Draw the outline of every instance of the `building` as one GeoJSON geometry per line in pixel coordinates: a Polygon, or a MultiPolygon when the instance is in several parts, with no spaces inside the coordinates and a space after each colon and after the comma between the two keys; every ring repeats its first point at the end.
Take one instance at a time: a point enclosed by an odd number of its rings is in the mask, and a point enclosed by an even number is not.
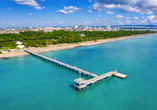
{"type": "Polygon", "coordinates": [[[116,31],[118,29],[115,27],[113,27],[112,31],[116,31]]]}
{"type": "Polygon", "coordinates": [[[19,41],[18,40],[16,44],[19,45],[17,47],[21,49],[22,49],[26,46],[22,45],[21,44],[23,43],[19,41]]]}
{"type": "Polygon", "coordinates": [[[76,31],[83,31],[83,25],[81,25],[74,30],[76,31]]]}
{"type": "Polygon", "coordinates": [[[120,29],[121,28],[117,27],[116,31],[120,31],[120,29]]]}
{"type": "Polygon", "coordinates": [[[112,29],[109,24],[106,28],[106,31],[111,31],[112,29]]]}

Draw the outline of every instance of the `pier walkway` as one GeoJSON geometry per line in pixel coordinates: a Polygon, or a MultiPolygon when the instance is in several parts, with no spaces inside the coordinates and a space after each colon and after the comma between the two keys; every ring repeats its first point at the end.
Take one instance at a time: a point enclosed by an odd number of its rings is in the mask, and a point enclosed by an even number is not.
{"type": "Polygon", "coordinates": [[[23,50],[26,52],[32,55],[47,61],[50,62],[51,62],[57,65],[68,69],[83,75],[87,75],[85,76],[93,78],[96,77],[97,77],[99,76],[95,74],[81,69],[74,66],[69,65],[65,63],[58,61],[54,59],[49,58],[39,54],[31,52],[28,50],[23,50]]]}
{"type": "Polygon", "coordinates": [[[111,72],[106,73],[94,78],[87,80],[83,80],[85,79],[80,78],[73,80],[77,83],[73,85],[76,87],[76,91],[78,89],[80,92],[81,90],[82,88],[84,90],[86,86],[90,85],[94,83],[96,83],[101,80],[102,82],[103,79],[107,79],[108,77],[115,76],[123,79],[127,77],[127,75],[122,74],[115,71],[111,71],[111,72]]]}
{"type": "Polygon", "coordinates": [[[57,65],[73,71],[78,73],[82,75],[86,75],[86,77],[90,77],[92,79],[86,80],[85,80],[81,78],[80,78],[73,80],[77,83],[73,85],[74,87],[80,91],[81,91],[82,88],[84,90],[86,86],[90,85],[94,83],[96,83],[101,80],[102,81],[103,79],[107,79],[109,77],[113,76],[118,77],[123,79],[127,77],[128,76],[123,74],[116,72],[118,71],[113,71],[106,73],[105,73],[101,75],[97,75],[93,73],[83,70],[74,66],[69,65],[65,63],[58,61],[54,59],[49,58],[39,54],[31,52],[31,51],[24,49],[24,51],[32,55],[47,61],[53,63],[57,65]]]}

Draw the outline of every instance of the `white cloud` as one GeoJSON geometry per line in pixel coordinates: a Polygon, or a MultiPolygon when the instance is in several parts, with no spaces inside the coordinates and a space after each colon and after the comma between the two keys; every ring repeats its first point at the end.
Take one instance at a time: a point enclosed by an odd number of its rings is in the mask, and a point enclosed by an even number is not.
{"type": "Polygon", "coordinates": [[[12,8],[7,8],[10,10],[12,10],[12,8]]]}
{"type": "Polygon", "coordinates": [[[83,22],[83,24],[92,24],[94,22],[83,22]]]}
{"type": "Polygon", "coordinates": [[[33,0],[14,0],[17,4],[29,6],[36,7],[40,5],[35,1],[33,0]]]}
{"type": "Polygon", "coordinates": [[[121,15],[117,15],[116,18],[121,19],[125,17],[121,15]]]}
{"type": "Polygon", "coordinates": [[[123,21],[122,23],[119,19],[118,24],[123,24],[123,21]]]}
{"type": "Polygon", "coordinates": [[[65,5],[63,10],[60,10],[56,11],[56,12],[64,14],[69,14],[73,13],[82,9],[83,8],[78,8],[74,6],[71,6],[67,7],[65,5]]]}
{"type": "Polygon", "coordinates": [[[107,10],[106,14],[114,14],[114,12],[108,11],[107,10]]]}
{"type": "Polygon", "coordinates": [[[148,19],[150,23],[157,23],[157,16],[151,15],[152,16],[148,16],[147,19],[148,19]]]}
{"type": "Polygon", "coordinates": [[[149,22],[153,23],[157,23],[157,19],[154,19],[149,22]]]}
{"type": "Polygon", "coordinates": [[[32,13],[29,13],[29,15],[32,15],[32,13]]]}
{"type": "Polygon", "coordinates": [[[144,19],[144,17],[141,18],[144,19]]]}
{"type": "Polygon", "coordinates": [[[11,22],[6,22],[11,25],[16,25],[11,22]]]}
{"type": "Polygon", "coordinates": [[[153,14],[153,11],[146,11],[144,12],[140,12],[140,14],[144,14],[148,15],[153,14]]]}
{"type": "MultiPolygon", "coordinates": [[[[39,5],[35,0],[14,0],[17,4],[22,5],[33,7],[36,9],[40,10],[44,8],[40,7],[40,3],[39,5]]],[[[41,0],[44,1],[46,0],[41,0]]]]}
{"type": "Polygon", "coordinates": [[[91,2],[93,1],[89,0],[87,1],[91,2]]]}
{"type": "Polygon", "coordinates": [[[74,13],[76,11],[74,10],[69,10],[69,12],[68,10],[69,14],[74,13]]]}
{"type": "Polygon", "coordinates": [[[83,8],[78,8],[74,6],[74,10],[76,10],[77,11],[82,9],[83,8]]]}
{"type": "Polygon", "coordinates": [[[53,22],[60,25],[64,23],[64,21],[59,21],[61,22],[55,21],[53,22]]]}
{"type": "Polygon", "coordinates": [[[141,11],[136,7],[132,7],[127,5],[125,6],[126,5],[121,5],[120,8],[122,12],[134,12],[139,13],[141,11]]]}
{"type": "Polygon", "coordinates": [[[127,20],[131,18],[130,17],[126,17],[127,20]]]}
{"type": "Polygon", "coordinates": [[[88,10],[87,12],[94,12],[92,10],[88,10]]]}
{"type": "Polygon", "coordinates": [[[95,18],[96,21],[99,21],[97,20],[99,19],[95,18]]]}
{"type": "Polygon", "coordinates": [[[124,21],[127,23],[131,23],[133,21],[128,20],[124,21]]]}
{"type": "Polygon", "coordinates": [[[141,23],[147,23],[147,19],[143,19],[138,21],[141,23]]]}
{"type": "Polygon", "coordinates": [[[83,8],[78,8],[74,6],[70,6],[68,7],[64,6],[64,9],[67,10],[76,10],[77,11],[82,9],[83,8]]]}
{"type": "Polygon", "coordinates": [[[40,10],[44,9],[41,7],[35,7],[35,9],[40,10]]]}
{"type": "Polygon", "coordinates": [[[152,20],[156,17],[153,15],[149,16],[147,18],[148,20],[152,20]]]}
{"type": "Polygon", "coordinates": [[[65,10],[60,10],[56,11],[56,12],[64,14],[69,14],[69,12],[65,10]]]}
{"type": "Polygon", "coordinates": [[[69,7],[64,6],[65,11],[66,10],[73,9],[74,7],[73,6],[69,6],[69,7]]]}
{"type": "Polygon", "coordinates": [[[105,10],[106,9],[101,9],[101,6],[100,8],[98,4],[93,4],[92,9],[91,7],[89,11],[88,9],[88,12],[101,11],[105,10]]]}
{"type": "Polygon", "coordinates": [[[102,7],[104,7],[108,9],[112,9],[118,7],[119,7],[119,5],[111,4],[107,5],[103,5],[102,7]]]}
{"type": "Polygon", "coordinates": [[[70,14],[75,12],[75,10],[63,10],[65,9],[61,10],[56,11],[56,12],[64,14],[70,14]]]}
{"type": "Polygon", "coordinates": [[[90,6],[90,12],[93,11],[102,11],[106,9],[111,9],[115,8],[119,9],[123,12],[135,12],[141,14],[153,14],[153,11],[157,10],[157,0],[95,0],[94,4],[93,4],[91,8],[90,6]]]}
{"type": "Polygon", "coordinates": [[[100,14],[99,17],[102,17],[100,14]]]}
{"type": "Polygon", "coordinates": [[[138,17],[134,17],[134,20],[138,20],[140,18],[138,17]]]}

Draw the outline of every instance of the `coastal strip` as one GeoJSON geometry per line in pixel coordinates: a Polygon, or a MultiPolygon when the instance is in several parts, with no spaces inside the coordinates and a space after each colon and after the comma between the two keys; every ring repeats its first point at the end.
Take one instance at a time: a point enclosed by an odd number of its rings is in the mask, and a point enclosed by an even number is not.
{"type": "MultiPolygon", "coordinates": [[[[30,51],[37,53],[47,52],[61,50],[65,49],[69,49],[83,46],[87,46],[99,44],[113,41],[125,39],[136,37],[144,36],[148,35],[152,35],[157,34],[155,33],[153,34],[143,34],[131,36],[129,36],[114,38],[102,39],[95,41],[91,41],[83,42],[68,44],[64,44],[50,45],[46,46],[48,47],[40,48],[29,48],[30,51]]],[[[20,52],[11,52],[0,54],[0,58],[5,57],[12,57],[25,55],[29,55],[29,54],[23,51],[18,51],[20,52]]]]}

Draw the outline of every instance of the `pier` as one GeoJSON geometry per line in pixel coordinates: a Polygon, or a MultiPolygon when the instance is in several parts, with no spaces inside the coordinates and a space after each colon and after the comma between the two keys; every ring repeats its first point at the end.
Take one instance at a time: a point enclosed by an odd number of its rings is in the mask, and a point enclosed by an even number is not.
{"type": "Polygon", "coordinates": [[[76,89],[77,91],[77,88],[80,92],[82,88],[84,90],[86,86],[91,85],[94,83],[96,83],[101,80],[102,81],[103,79],[107,79],[109,77],[113,76],[118,77],[123,79],[127,77],[128,76],[117,72],[117,69],[116,71],[112,71],[107,73],[105,73],[101,75],[97,75],[93,73],[83,70],[74,66],[69,65],[65,63],[58,61],[54,59],[49,58],[39,54],[32,52],[28,50],[24,49],[24,51],[32,55],[47,61],[55,64],[61,67],[63,67],[67,69],[71,70],[82,75],[86,75],[84,76],[89,77],[92,79],[86,80],[85,80],[81,78],[80,78],[73,80],[77,83],[73,85],[76,89]]]}
{"type": "Polygon", "coordinates": [[[47,61],[55,64],[61,67],[63,67],[67,69],[71,70],[82,75],[85,75],[86,77],[95,78],[93,77],[97,77],[99,76],[95,74],[81,69],[74,66],[69,65],[65,63],[58,61],[54,59],[49,58],[39,54],[31,52],[28,50],[23,50],[26,52],[32,55],[47,61]]]}
{"type": "Polygon", "coordinates": [[[102,81],[103,79],[107,79],[108,77],[115,76],[123,79],[127,77],[128,76],[123,74],[116,72],[118,71],[113,71],[106,73],[94,78],[87,80],[83,80],[85,79],[80,78],[73,80],[77,83],[73,85],[76,87],[76,91],[78,89],[80,92],[81,90],[82,88],[84,90],[86,86],[91,85],[98,82],[98,81],[102,81]]]}

